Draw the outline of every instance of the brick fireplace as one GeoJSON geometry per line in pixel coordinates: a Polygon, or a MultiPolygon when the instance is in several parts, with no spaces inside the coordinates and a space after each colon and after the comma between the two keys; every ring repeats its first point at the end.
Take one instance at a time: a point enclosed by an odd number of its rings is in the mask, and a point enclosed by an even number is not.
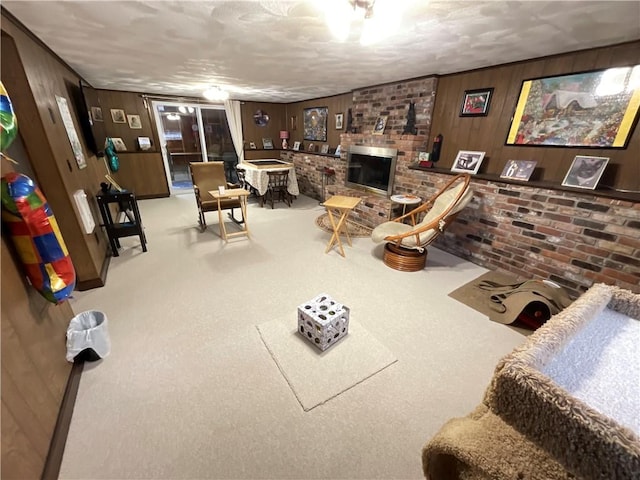
{"type": "MultiPolygon", "coordinates": [[[[473,201],[434,244],[439,248],[492,270],[508,271],[523,278],[550,279],[568,289],[572,296],[577,297],[596,281],[612,284],[640,293],[640,203],[632,199],[622,200],[586,192],[575,192],[529,183],[513,183],[491,176],[475,175],[470,186],[475,192],[473,201]]],[[[301,193],[318,199],[322,198],[322,170],[329,167],[336,174],[328,179],[325,195],[340,194],[360,196],[363,200],[355,213],[359,222],[373,227],[387,220],[392,203],[385,197],[345,188],[346,152],[351,144],[398,149],[398,153],[393,193],[411,193],[427,199],[453,175],[443,169],[419,170],[410,167],[417,163],[417,152],[426,150],[429,138],[437,132],[431,132],[431,119],[437,79],[428,77],[354,91],[352,112],[357,133],[341,134],[342,158],[303,152],[282,151],[282,158],[294,163],[301,193]],[[402,135],[409,101],[416,101],[418,135],[402,135]],[[389,115],[384,136],[371,134],[378,115],[389,115]]]]}

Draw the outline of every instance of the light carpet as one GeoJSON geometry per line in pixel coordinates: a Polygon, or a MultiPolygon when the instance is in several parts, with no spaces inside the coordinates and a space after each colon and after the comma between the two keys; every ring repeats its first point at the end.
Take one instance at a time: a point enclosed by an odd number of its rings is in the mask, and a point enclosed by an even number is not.
{"type": "Polygon", "coordinates": [[[107,359],[84,367],[59,479],[205,479],[423,479],[420,450],[448,418],[464,416],[478,404],[499,359],[525,338],[446,295],[483,273],[485,269],[430,246],[426,269],[419,272],[397,272],[382,263],[382,248],[367,238],[353,238],[353,246],[345,246],[346,259],[334,251],[324,254],[329,236],[315,225],[315,219],[326,210],[314,199],[301,195],[289,207],[263,208],[251,197],[248,208],[249,238],[239,237],[227,243],[220,239],[217,212],[207,213],[207,230],[199,232],[194,194],[138,201],[149,247],[143,254],[138,237],[122,237],[120,256],[111,259],[105,287],[74,294],[71,304],[75,312],[98,308],[108,316],[112,350],[107,359]],[[302,303],[320,292],[327,292],[351,308],[351,317],[399,358],[397,362],[307,413],[302,409],[264,345],[256,326],[291,314],[302,303]]]}
{"type": "Polygon", "coordinates": [[[364,381],[396,362],[397,358],[362,326],[350,319],[349,324],[349,333],[336,344],[323,352],[312,345],[298,334],[295,311],[289,318],[270,321],[256,326],[267,349],[303,409],[308,411],[334,398],[364,381]]]}

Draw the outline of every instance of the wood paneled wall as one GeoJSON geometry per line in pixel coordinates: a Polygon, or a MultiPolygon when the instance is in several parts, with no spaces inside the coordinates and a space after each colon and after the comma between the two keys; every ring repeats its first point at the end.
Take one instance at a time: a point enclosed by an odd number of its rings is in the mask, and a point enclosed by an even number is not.
{"type": "Polygon", "coordinates": [[[169,196],[169,189],[165,173],[163,160],[160,152],[118,152],[120,169],[115,173],[110,174],[121,187],[131,191],[135,193],[137,198],[155,198],[165,196],[169,196]]]}
{"type": "MultiPolygon", "coordinates": [[[[167,182],[161,148],[153,114],[151,101],[144,99],[140,93],[97,89],[97,99],[102,110],[105,136],[122,138],[127,148],[127,152],[118,152],[120,170],[111,175],[121,187],[134,192],[138,198],[152,198],[169,196],[169,186],[167,182]],[[131,129],[128,123],[114,123],[111,114],[111,109],[125,110],[125,115],[140,115],[142,129],[131,129]],[[142,151],[138,148],[137,137],[147,137],[151,139],[152,145],[150,150],[142,151]]],[[[104,137],[101,141],[104,144],[104,137]]]]}
{"type": "Polygon", "coordinates": [[[302,142],[305,148],[310,143],[314,143],[315,147],[326,143],[334,150],[340,143],[340,135],[346,132],[348,110],[352,105],[353,95],[351,92],[343,94],[327,97],[288,104],[286,110],[288,130],[290,130],[290,146],[296,141],[302,142]],[[304,140],[303,120],[304,116],[304,109],[314,107],[328,107],[327,132],[327,142],[322,142],[304,140]],[[341,130],[336,129],[335,118],[335,114],[343,113],[343,126],[341,130]],[[291,129],[292,118],[294,118],[295,129],[291,129]]]}
{"type": "Polygon", "coordinates": [[[104,163],[87,149],[81,130],[77,114],[78,106],[73,103],[74,92],[78,89],[80,78],[48,50],[26,32],[2,10],[2,80],[11,98],[18,118],[19,132],[31,162],[36,181],[46,197],[55,215],[74,264],[78,279],[77,285],[81,290],[85,284],[102,285],[101,273],[106,254],[106,238],[98,226],[92,234],[85,234],[73,196],[75,190],[84,190],[89,199],[96,225],[100,219],[94,197],[104,176],[104,163]],[[56,100],[56,95],[67,99],[76,130],[80,139],[86,160],[86,168],[80,168],[75,159],[56,100]]]}
{"type": "MultiPolygon", "coordinates": [[[[97,94],[100,108],[102,108],[104,129],[107,136],[122,138],[127,148],[127,151],[134,152],[138,152],[137,141],[137,137],[149,137],[152,142],[151,149],[145,152],[159,152],[160,148],[153,118],[153,114],[151,108],[151,102],[144,100],[140,93],[98,89],[97,94]],[[113,109],[125,110],[125,115],[140,115],[142,129],[131,129],[128,123],[115,123],[112,118],[111,111],[113,109]]],[[[104,144],[104,138],[101,138],[101,144],[104,144]]]]}
{"type": "Polygon", "coordinates": [[[435,135],[442,132],[444,139],[439,167],[450,168],[458,150],[470,150],[485,151],[486,155],[479,172],[499,175],[509,159],[537,160],[537,167],[532,180],[554,183],[560,185],[575,155],[589,155],[609,157],[610,161],[600,182],[600,189],[608,186],[623,190],[640,190],[640,129],[636,126],[626,149],[608,149],[517,146],[506,146],[505,141],[523,80],[607,68],[640,64],[640,41],[618,45],[576,52],[439,77],[429,148],[435,135]],[[494,94],[488,115],[484,117],[458,117],[463,91],[494,86],[494,94]]]}
{"type": "Polygon", "coordinates": [[[271,138],[274,148],[277,149],[281,147],[281,141],[278,134],[282,130],[288,130],[286,112],[286,105],[282,104],[258,102],[247,102],[241,103],[241,110],[243,130],[243,136],[245,145],[245,149],[249,149],[250,142],[255,142],[257,149],[262,149],[263,145],[262,138],[271,138]],[[261,110],[269,116],[270,120],[266,126],[257,126],[253,117],[258,110],[261,110]]]}
{"type": "MultiPolygon", "coordinates": [[[[3,229],[1,244],[1,364],[2,368],[1,377],[1,478],[6,479],[38,479],[42,475],[71,367],[65,359],[65,338],[67,325],[74,314],[68,302],[56,306],[48,302],[27,283],[22,266],[10,240],[3,229]]],[[[13,166],[2,159],[2,175],[13,170],[13,166]]]]}

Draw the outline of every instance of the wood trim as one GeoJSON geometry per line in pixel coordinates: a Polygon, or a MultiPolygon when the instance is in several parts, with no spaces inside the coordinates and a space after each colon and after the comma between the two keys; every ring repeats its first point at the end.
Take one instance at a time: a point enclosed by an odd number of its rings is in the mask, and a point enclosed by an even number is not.
{"type": "Polygon", "coordinates": [[[77,395],[79,388],[80,380],[84,365],[84,361],[79,361],[74,363],[69,376],[53,434],[41,478],[43,480],[57,480],[59,475],[62,460],[77,395]]]}
{"type": "Polygon", "coordinates": [[[111,258],[111,254],[106,254],[104,259],[102,265],[99,278],[92,279],[85,281],[81,281],[76,283],[76,290],[80,291],[84,291],[96,288],[103,287],[106,283],[106,279],[111,258]]]}

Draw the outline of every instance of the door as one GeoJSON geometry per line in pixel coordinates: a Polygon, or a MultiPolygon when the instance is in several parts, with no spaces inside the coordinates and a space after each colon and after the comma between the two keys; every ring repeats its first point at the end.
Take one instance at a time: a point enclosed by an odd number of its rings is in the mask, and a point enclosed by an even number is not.
{"type": "Polygon", "coordinates": [[[225,111],[222,105],[201,106],[196,104],[154,101],[153,108],[161,144],[164,163],[171,194],[188,193],[193,191],[189,168],[189,162],[210,161],[224,161],[228,181],[236,183],[235,166],[237,160],[226,117],[225,111]]]}

